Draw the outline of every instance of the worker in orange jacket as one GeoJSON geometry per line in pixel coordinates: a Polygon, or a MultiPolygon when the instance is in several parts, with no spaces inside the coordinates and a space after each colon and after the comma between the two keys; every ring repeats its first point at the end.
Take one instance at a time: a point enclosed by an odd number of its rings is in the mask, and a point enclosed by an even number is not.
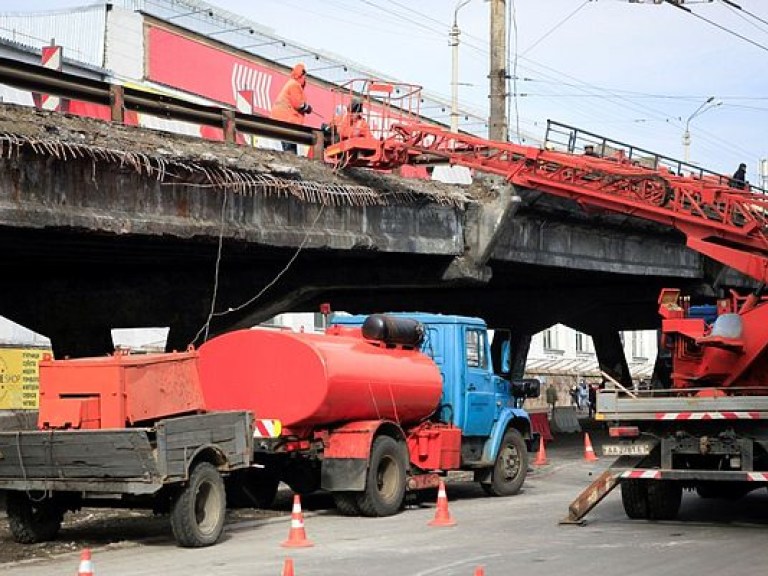
{"type": "Polygon", "coordinates": [[[361,100],[356,98],[352,100],[349,112],[345,114],[342,118],[338,120],[335,127],[338,133],[339,138],[343,140],[346,139],[360,137],[371,137],[371,133],[369,125],[363,116],[363,105],[361,100]]]}
{"type": "MultiPolygon", "coordinates": [[[[304,89],[306,82],[306,70],[304,64],[300,63],[294,66],[291,72],[290,77],[279,93],[272,108],[272,119],[303,125],[305,116],[312,112],[312,107],[306,100],[304,89]]],[[[297,147],[295,143],[282,141],[283,150],[297,153],[297,147]]]]}

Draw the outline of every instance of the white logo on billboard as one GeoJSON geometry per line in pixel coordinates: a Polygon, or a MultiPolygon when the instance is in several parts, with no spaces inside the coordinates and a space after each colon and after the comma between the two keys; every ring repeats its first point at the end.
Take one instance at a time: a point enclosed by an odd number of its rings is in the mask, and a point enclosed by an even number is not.
{"type": "MultiPolygon", "coordinates": [[[[252,91],[253,95],[252,102],[249,102],[254,110],[258,109],[269,112],[272,106],[269,94],[272,80],[271,75],[239,63],[235,63],[232,72],[232,88],[234,99],[238,104],[238,110],[244,104],[241,91],[252,91]]],[[[249,112],[246,109],[240,111],[249,112]]]]}

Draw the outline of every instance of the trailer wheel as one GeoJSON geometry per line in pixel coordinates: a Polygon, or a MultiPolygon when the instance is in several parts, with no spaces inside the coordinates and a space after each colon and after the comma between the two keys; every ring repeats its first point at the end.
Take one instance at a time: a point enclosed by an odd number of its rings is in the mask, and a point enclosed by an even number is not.
{"type": "Polygon", "coordinates": [[[655,520],[672,520],[677,517],[681,503],[682,495],[682,485],[677,482],[661,480],[650,482],[648,486],[648,518],[655,520]]]}
{"type": "Polygon", "coordinates": [[[365,491],[359,494],[357,503],[362,515],[370,517],[390,516],[398,512],[401,507],[405,493],[407,456],[403,445],[389,436],[380,436],[374,441],[371,453],[365,491]]]}
{"type": "Polygon", "coordinates": [[[64,510],[50,498],[43,497],[39,500],[32,499],[24,492],[11,491],[6,493],[6,509],[10,528],[14,541],[18,543],[29,544],[53,540],[59,532],[63,520],[64,510]]]}
{"type": "Polygon", "coordinates": [[[485,493],[490,496],[510,496],[518,493],[523,485],[528,470],[528,456],[525,441],[518,430],[511,428],[505,432],[491,476],[491,482],[480,484],[485,493]]]}
{"type": "Polygon", "coordinates": [[[647,482],[642,480],[626,480],[621,483],[621,490],[622,502],[626,515],[631,519],[648,519],[648,493],[647,482]]]}
{"type": "Polygon", "coordinates": [[[339,513],[344,516],[359,516],[361,512],[358,502],[359,493],[355,492],[334,492],[333,496],[336,507],[339,513]]]}
{"type": "Polygon", "coordinates": [[[224,482],[217,469],[211,464],[207,462],[201,462],[194,467],[187,484],[176,497],[172,504],[170,517],[172,530],[178,544],[183,547],[205,547],[216,543],[222,534],[226,510],[226,496],[224,482]]]}
{"type": "Polygon", "coordinates": [[[272,507],[276,496],[279,484],[279,479],[276,474],[262,469],[250,468],[233,472],[225,479],[227,507],[232,508],[249,508],[268,509],[272,507]]]}

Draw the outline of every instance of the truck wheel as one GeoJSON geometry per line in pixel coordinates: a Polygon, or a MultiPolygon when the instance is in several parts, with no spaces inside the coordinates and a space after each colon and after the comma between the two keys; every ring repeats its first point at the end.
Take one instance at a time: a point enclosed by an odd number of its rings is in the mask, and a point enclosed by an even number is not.
{"type": "Polygon", "coordinates": [[[679,482],[666,481],[662,480],[650,482],[648,486],[648,518],[655,520],[672,520],[676,518],[678,514],[682,497],[682,486],[679,482]]]}
{"type": "Polygon", "coordinates": [[[518,430],[510,428],[505,432],[492,473],[490,483],[481,483],[481,486],[487,495],[494,496],[510,496],[518,493],[523,485],[528,470],[528,456],[525,441],[518,430]]]}
{"type": "Polygon", "coordinates": [[[279,482],[277,475],[262,469],[251,468],[234,472],[225,479],[227,507],[232,508],[249,508],[268,509],[272,507],[278,490],[279,482]]]}
{"type": "Polygon", "coordinates": [[[631,519],[648,519],[648,493],[647,482],[642,480],[626,480],[621,483],[621,490],[622,502],[626,515],[631,519]]]}
{"type": "Polygon", "coordinates": [[[358,502],[359,493],[355,492],[334,492],[333,496],[336,507],[339,513],[344,516],[359,516],[361,512],[358,502]]]}
{"type": "Polygon", "coordinates": [[[50,498],[43,498],[39,500],[32,500],[27,494],[22,492],[11,491],[6,493],[6,509],[10,528],[14,541],[18,543],[29,544],[53,540],[59,532],[63,519],[64,511],[50,498]]]}
{"type": "Polygon", "coordinates": [[[389,436],[380,436],[374,441],[371,453],[365,491],[359,494],[357,503],[362,515],[370,517],[390,516],[398,512],[401,507],[405,493],[406,477],[406,466],[407,458],[405,453],[404,446],[389,436]]]}
{"type": "Polygon", "coordinates": [[[209,546],[217,542],[222,534],[226,510],[226,496],[224,482],[217,469],[211,464],[207,462],[201,462],[194,467],[187,484],[176,497],[172,504],[170,517],[172,530],[178,544],[183,547],[200,547],[209,546]]]}

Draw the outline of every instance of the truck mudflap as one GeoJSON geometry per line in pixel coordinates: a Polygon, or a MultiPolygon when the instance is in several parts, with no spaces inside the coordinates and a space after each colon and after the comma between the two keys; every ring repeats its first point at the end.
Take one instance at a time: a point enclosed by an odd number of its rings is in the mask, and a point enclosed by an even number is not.
{"type": "Polygon", "coordinates": [[[672,470],[632,468],[610,468],[604,472],[595,480],[569,505],[568,514],[560,523],[565,524],[583,524],[585,516],[601,502],[617,485],[626,480],[675,481],[688,482],[699,481],[734,482],[752,482],[768,484],[768,472],[703,470],[672,470]]]}

